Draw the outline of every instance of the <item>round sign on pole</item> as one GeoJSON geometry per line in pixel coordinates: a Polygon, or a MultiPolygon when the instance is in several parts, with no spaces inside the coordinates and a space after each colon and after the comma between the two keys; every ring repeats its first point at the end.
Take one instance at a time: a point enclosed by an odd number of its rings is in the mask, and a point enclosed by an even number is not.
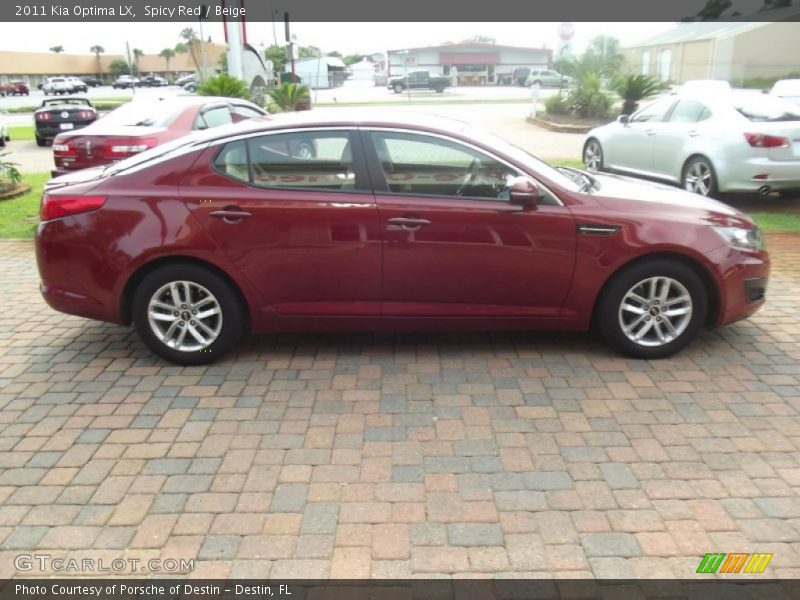
{"type": "Polygon", "coordinates": [[[574,35],[574,25],[569,22],[562,22],[558,27],[558,34],[560,39],[566,41],[571,40],[574,35]]]}

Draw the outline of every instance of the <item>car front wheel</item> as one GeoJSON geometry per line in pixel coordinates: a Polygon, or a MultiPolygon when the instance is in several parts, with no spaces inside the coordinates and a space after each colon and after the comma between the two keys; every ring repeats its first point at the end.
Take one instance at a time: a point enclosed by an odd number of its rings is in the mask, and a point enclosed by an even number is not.
{"type": "Polygon", "coordinates": [[[399,84],[395,84],[393,87],[393,89],[394,93],[399,94],[399,93],[403,92],[403,86],[399,84]]]}
{"type": "Polygon", "coordinates": [[[686,347],[696,335],[705,322],[708,308],[707,292],[698,274],[690,267],[680,262],[659,259],[642,262],[621,271],[607,286],[599,302],[596,317],[598,328],[604,339],[616,350],[630,357],[649,359],[668,357],[686,347]]]}
{"type": "Polygon", "coordinates": [[[232,348],[241,336],[245,326],[244,309],[231,285],[222,277],[211,270],[198,265],[186,264],[174,264],[159,268],[145,276],[135,291],[132,304],[134,323],[138,333],[144,342],[153,352],[169,361],[184,365],[193,365],[213,362],[232,348]]]}
{"type": "Polygon", "coordinates": [[[595,172],[602,170],[604,166],[603,159],[603,152],[602,147],[599,141],[595,139],[589,139],[585,145],[583,153],[583,162],[587,170],[595,172]]]}

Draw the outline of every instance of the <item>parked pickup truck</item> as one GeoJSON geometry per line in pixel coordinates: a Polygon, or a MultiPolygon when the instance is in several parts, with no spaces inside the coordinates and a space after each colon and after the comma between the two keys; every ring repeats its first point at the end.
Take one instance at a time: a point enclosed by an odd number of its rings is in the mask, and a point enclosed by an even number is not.
{"type": "Polygon", "coordinates": [[[429,89],[434,90],[438,93],[442,93],[444,89],[450,85],[450,78],[446,76],[433,76],[427,71],[413,71],[403,76],[393,77],[389,78],[387,82],[387,88],[392,90],[396,93],[401,93],[407,89],[429,89]]]}

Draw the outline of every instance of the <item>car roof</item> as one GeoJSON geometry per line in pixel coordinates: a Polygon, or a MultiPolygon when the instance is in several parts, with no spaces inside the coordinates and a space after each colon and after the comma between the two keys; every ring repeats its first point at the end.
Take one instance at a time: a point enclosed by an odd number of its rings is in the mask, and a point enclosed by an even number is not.
{"type": "Polygon", "coordinates": [[[364,111],[345,109],[326,110],[321,108],[310,111],[289,112],[248,119],[239,123],[217,127],[203,132],[203,139],[197,141],[206,141],[262,131],[266,132],[283,129],[302,128],[347,127],[377,127],[407,129],[444,133],[457,134],[463,133],[468,124],[466,122],[451,118],[421,113],[399,113],[392,111],[364,111]]]}

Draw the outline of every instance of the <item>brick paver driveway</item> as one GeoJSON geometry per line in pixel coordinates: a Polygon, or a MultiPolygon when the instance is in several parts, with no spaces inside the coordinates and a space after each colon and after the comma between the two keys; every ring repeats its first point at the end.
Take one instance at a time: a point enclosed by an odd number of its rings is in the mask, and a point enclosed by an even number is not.
{"type": "Polygon", "coordinates": [[[800,238],[769,236],[775,264],[768,306],[752,320],[702,336],[689,350],[672,360],[647,362],[620,359],[592,336],[570,334],[252,336],[243,342],[236,357],[207,368],[179,368],[154,360],[130,330],[56,314],[39,297],[31,242],[0,242],[0,577],[14,573],[13,557],[30,550],[65,558],[196,558],[194,576],[371,577],[505,572],[515,575],[682,577],[692,575],[703,552],[773,552],[768,573],[800,577],[800,342],[800,238]]]}

